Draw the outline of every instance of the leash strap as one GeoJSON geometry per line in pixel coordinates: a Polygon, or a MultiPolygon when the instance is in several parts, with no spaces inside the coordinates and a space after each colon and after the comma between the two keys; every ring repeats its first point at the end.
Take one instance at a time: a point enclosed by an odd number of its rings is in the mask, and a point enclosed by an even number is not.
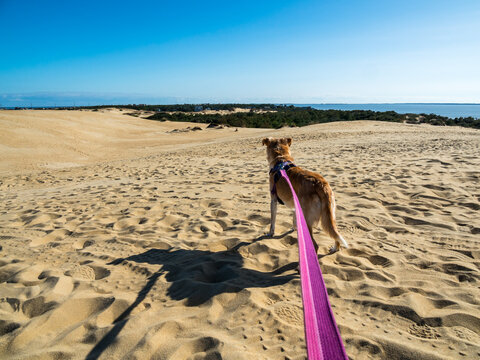
{"type": "Polygon", "coordinates": [[[294,201],[298,236],[299,256],[300,273],[304,314],[304,322],[308,359],[311,360],[348,360],[338,328],[330,304],[327,291],[314,247],[298,198],[288,177],[285,170],[280,170],[282,177],[286,180],[290,187],[294,201]]]}

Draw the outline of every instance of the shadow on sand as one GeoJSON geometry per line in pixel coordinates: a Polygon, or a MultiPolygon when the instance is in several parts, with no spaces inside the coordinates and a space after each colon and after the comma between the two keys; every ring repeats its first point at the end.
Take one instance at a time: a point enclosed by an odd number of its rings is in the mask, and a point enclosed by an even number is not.
{"type": "MultiPolygon", "coordinates": [[[[242,242],[227,251],[214,252],[201,250],[187,250],[183,249],[171,250],[150,249],[144,253],[114,260],[108,265],[118,265],[125,261],[158,265],[162,265],[158,272],[151,275],[146,284],[138,294],[136,299],[114,322],[114,326],[96,345],[87,355],[85,359],[97,359],[116,338],[127,322],[130,314],[146,297],[158,279],[161,274],[165,274],[166,281],[170,284],[166,294],[173,300],[186,300],[186,306],[199,306],[215,296],[224,293],[235,293],[247,288],[260,287],[262,288],[285,284],[299,275],[281,275],[287,271],[298,268],[298,262],[291,263],[270,272],[264,272],[243,268],[243,257],[237,251],[242,247],[253,243],[242,242]]],[[[278,236],[273,237],[278,239],[288,235],[291,231],[278,236]]],[[[254,241],[262,240],[266,236],[261,236],[254,241]]]]}

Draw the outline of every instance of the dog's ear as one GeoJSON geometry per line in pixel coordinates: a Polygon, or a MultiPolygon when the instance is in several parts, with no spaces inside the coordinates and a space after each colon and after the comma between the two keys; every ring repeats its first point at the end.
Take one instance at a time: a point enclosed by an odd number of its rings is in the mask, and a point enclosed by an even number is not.
{"type": "Polygon", "coordinates": [[[282,143],[286,145],[291,146],[292,140],[292,138],[282,138],[281,140],[281,144],[282,143]]]}
{"type": "Polygon", "coordinates": [[[271,138],[264,138],[262,141],[262,145],[264,145],[268,146],[270,144],[271,138]]]}

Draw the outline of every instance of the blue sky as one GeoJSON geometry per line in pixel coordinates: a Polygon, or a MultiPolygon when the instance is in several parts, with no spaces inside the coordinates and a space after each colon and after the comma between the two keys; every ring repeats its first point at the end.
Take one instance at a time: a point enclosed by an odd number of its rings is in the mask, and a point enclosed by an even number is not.
{"type": "Polygon", "coordinates": [[[0,0],[0,105],[5,106],[32,102],[36,105],[51,105],[55,102],[99,103],[120,102],[266,102],[311,103],[334,102],[480,102],[480,1],[407,0],[399,1],[338,0],[334,1],[112,1],[30,1],[0,0]]]}

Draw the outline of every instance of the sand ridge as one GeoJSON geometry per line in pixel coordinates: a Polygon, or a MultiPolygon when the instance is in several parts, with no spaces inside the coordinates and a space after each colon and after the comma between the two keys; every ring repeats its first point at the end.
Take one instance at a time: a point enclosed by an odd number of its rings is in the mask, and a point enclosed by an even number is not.
{"type": "MultiPolygon", "coordinates": [[[[281,130],[229,129],[170,134],[165,127],[153,136],[150,126],[181,128],[181,124],[155,123],[122,115],[113,126],[130,141],[117,141],[127,149],[120,156],[101,129],[84,139],[100,138],[106,151],[99,160],[91,155],[80,167],[47,168],[35,157],[0,176],[0,358],[57,358],[249,359],[305,359],[305,355],[296,234],[291,232],[291,212],[280,206],[275,239],[262,237],[269,227],[268,169],[261,139],[265,136],[293,136],[292,154],[297,165],[320,172],[330,183],[336,195],[338,226],[352,248],[320,259],[332,306],[349,356],[353,359],[472,359],[480,356],[480,222],[477,215],[480,208],[479,169],[480,132],[466,129],[369,122],[337,123],[281,130]],[[155,136],[168,138],[164,145],[136,146],[147,137],[155,145],[155,136]],[[140,134],[130,133],[131,121],[144,129],[140,134]]],[[[79,163],[74,153],[56,154],[65,145],[51,146],[45,138],[45,144],[34,143],[47,162],[61,155],[65,162],[79,163]]],[[[76,132],[80,121],[89,121],[86,112],[52,112],[46,116],[71,123],[64,132],[76,132]]],[[[332,241],[318,229],[314,232],[321,245],[319,253],[326,253],[332,241]]]]}

